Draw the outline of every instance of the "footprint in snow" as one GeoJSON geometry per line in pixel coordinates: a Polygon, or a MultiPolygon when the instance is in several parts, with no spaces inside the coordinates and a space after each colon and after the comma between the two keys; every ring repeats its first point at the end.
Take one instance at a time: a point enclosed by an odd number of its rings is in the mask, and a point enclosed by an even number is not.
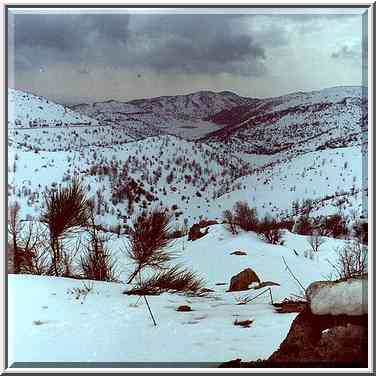
{"type": "Polygon", "coordinates": [[[196,320],[202,320],[207,318],[209,316],[207,315],[200,315],[202,316],[197,316],[192,319],[196,320]]]}

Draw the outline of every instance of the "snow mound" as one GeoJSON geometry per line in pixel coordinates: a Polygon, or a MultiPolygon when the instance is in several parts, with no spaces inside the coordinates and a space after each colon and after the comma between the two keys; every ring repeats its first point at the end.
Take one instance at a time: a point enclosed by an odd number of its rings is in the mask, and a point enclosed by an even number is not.
{"type": "Polygon", "coordinates": [[[328,314],[333,315],[339,315],[343,314],[351,316],[366,314],[368,313],[368,304],[367,297],[368,283],[367,279],[347,279],[349,280],[338,282],[325,281],[323,282],[313,282],[307,289],[306,294],[309,301],[312,313],[319,315],[324,315],[328,314]]]}

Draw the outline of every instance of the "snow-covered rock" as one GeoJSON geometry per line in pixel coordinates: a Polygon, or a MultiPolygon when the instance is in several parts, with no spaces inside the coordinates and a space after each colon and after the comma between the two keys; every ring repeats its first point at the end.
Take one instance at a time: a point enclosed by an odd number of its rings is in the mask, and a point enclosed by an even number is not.
{"type": "Polygon", "coordinates": [[[366,278],[352,278],[347,280],[338,282],[328,281],[313,282],[307,289],[306,294],[308,300],[309,300],[312,313],[318,315],[346,315],[355,316],[369,313],[368,312],[368,301],[367,297],[368,281],[366,278]]]}

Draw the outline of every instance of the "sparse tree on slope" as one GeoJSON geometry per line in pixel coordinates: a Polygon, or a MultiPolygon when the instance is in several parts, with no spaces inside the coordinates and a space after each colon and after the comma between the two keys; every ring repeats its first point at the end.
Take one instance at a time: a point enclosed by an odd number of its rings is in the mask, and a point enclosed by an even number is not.
{"type": "Polygon", "coordinates": [[[50,190],[45,193],[44,200],[44,209],[41,215],[41,222],[45,223],[49,229],[49,241],[52,253],[52,273],[58,276],[60,273],[60,268],[63,255],[61,241],[77,232],[87,225],[89,217],[89,206],[85,191],[80,181],[75,178],[68,187],[60,188],[56,190],[50,190]]]}
{"type": "Polygon", "coordinates": [[[161,209],[155,209],[152,211],[141,215],[137,217],[133,226],[130,230],[129,237],[130,242],[126,252],[128,256],[135,264],[135,269],[128,280],[128,284],[132,282],[135,277],[146,267],[163,270],[168,262],[173,259],[173,254],[167,250],[173,240],[172,235],[172,229],[170,224],[171,220],[171,216],[161,209]]]}

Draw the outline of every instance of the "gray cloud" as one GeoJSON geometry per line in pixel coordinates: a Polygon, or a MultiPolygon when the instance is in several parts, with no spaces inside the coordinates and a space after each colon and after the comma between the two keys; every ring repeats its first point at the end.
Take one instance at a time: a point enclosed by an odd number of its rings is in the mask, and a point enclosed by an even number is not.
{"type": "Polygon", "coordinates": [[[359,59],[361,55],[361,51],[353,47],[347,46],[349,45],[344,45],[339,49],[331,54],[331,57],[334,59],[359,60],[359,59]]]}
{"type": "MultiPolygon", "coordinates": [[[[344,20],[355,16],[341,15],[313,15],[309,14],[273,15],[226,14],[167,14],[163,15],[93,14],[14,14],[14,63],[16,69],[27,69],[67,62],[80,65],[99,65],[117,68],[132,68],[149,69],[161,73],[171,71],[176,73],[199,74],[213,74],[226,73],[244,76],[259,76],[265,74],[267,66],[268,49],[288,45],[291,28],[300,32],[314,29],[320,20],[344,20]],[[269,25],[264,28],[256,27],[265,21],[269,25]]],[[[77,67],[78,73],[84,74],[90,71],[90,67],[77,67]]]]}
{"type": "Polygon", "coordinates": [[[15,45],[16,49],[24,47],[33,47],[37,46],[51,48],[65,52],[88,46],[88,43],[92,43],[96,41],[112,42],[116,41],[125,42],[127,36],[129,19],[129,15],[107,14],[82,14],[84,15],[76,14],[19,14],[14,17],[15,39],[15,45]]]}
{"type": "Polygon", "coordinates": [[[245,74],[261,74],[263,65],[266,58],[266,50],[261,41],[257,41],[253,34],[239,22],[242,16],[228,15],[168,15],[156,17],[149,16],[149,22],[136,35],[130,48],[131,63],[136,63],[148,68],[152,68],[159,72],[169,71],[189,73],[204,73],[213,74],[222,73],[245,74]]]}
{"type": "Polygon", "coordinates": [[[14,16],[14,22],[11,24],[14,44],[14,50],[16,68],[27,68],[32,66],[36,67],[57,62],[80,62],[86,59],[95,59],[104,55],[101,51],[109,45],[116,47],[125,45],[127,40],[129,19],[129,15],[107,14],[100,15],[76,14],[18,14],[14,16]]]}
{"type": "MultiPolygon", "coordinates": [[[[14,24],[15,58],[16,68],[22,69],[60,62],[82,63],[86,60],[92,64],[100,64],[116,67],[137,67],[163,72],[170,70],[175,72],[194,73],[208,73],[261,74],[265,70],[264,63],[267,54],[261,40],[257,39],[240,21],[245,17],[240,15],[139,15],[113,14],[91,15],[62,15],[40,14],[38,15],[16,15],[14,24]],[[128,27],[132,18],[133,31],[128,27]]],[[[269,32],[268,39],[273,39],[269,32]]],[[[282,33],[277,32],[276,37],[282,33]]]]}

